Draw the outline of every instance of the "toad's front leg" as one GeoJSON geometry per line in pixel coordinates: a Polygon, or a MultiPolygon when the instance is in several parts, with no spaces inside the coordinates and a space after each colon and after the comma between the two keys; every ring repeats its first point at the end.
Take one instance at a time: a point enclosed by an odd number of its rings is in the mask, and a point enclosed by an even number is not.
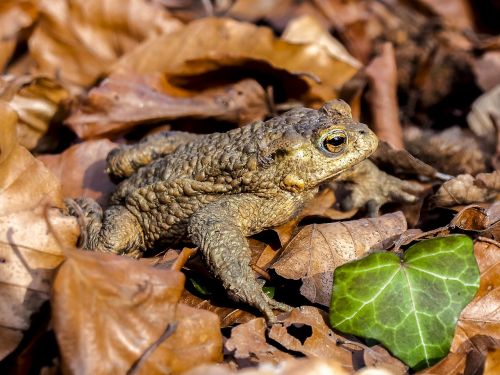
{"type": "Polygon", "coordinates": [[[228,196],[203,208],[191,217],[188,230],[192,241],[198,246],[206,263],[214,276],[221,280],[228,294],[232,299],[246,303],[260,310],[271,324],[277,320],[272,312],[272,308],[284,311],[291,311],[291,306],[275,301],[266,295],[257,281],[251,266],[251,253],[245,235],[249,235],[252,228],[261,213],[263,199],[250,195],[242,195],[228,196]]]}

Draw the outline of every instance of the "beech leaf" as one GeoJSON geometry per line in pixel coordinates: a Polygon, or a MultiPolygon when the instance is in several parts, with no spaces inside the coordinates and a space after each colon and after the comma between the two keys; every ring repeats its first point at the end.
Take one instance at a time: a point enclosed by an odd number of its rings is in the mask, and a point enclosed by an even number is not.
{"type": "Polygon", "coordinates": [[[343,332],[378,340],[396,356],[415,369],[426,368],[448,354],[459,314],[474,296],[479,286],[479,269],[473,253],[472,239],[463,235],[456,235],[422,241],[410,247],[401,259],[393,253],[376,253],[360,260],[338,267],[335,272],[330,314],[330,321],[333,327],[343,332]]]}

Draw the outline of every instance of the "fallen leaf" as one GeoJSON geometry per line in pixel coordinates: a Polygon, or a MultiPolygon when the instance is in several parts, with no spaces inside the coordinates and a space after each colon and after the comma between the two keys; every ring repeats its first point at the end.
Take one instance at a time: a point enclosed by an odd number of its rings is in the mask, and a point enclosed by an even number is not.
{"type": "Polygon", "coordinates": [[[474,22],[472,10],[470,4],[467,0],[417,0],[421,5],[425,6],[434,13],[449,23],[459,28],[468,29],[472,29],[474,22]]]}
{"type": "Polygon", "coordinates": [[[478,205],[470,205],[465,207],[458,212],[448,226],[452,228],[459,227],[461,230],[479,232],[481,236],[491,237],[495,240],[500,240],[500,201],[494,203],[487,208],[482,207],[478,205]]]}
{"type": "Polygon", "coordinates": [[[311,50],[315,45],[318,48],[325,48],[331,56],[339,59],[357,69],[361,68],[362,64],[352,56],[342,44],[330,34],[330,32],[322,25],[318,19],[308,15],[303,15],[301,16],[290,20],[290,21],[282,34],[282,38],[287,41],[296,44],[308,44],[311,50]]]}
{"type": "Polygon", "coordinates": [[[500,281],[498,277],[500,270],[500,247],[488,242],[476,241],[474,247],[474,251],[480,270],[480,287],[475,297],[462,312],[458,322],[455,337],[453,341],[451,351],[456,352],[462,343],[471,339],[475,336],[482,335],[489,337],[500,342],[500,311],[499,307],[500,295],[500,281]]]}
{"type": "Polygon", "coordinates": [[[495,86],[500,85],[500,51],[488,51],[479,58],[474,61],[473,68],[476,77],[476,81],[483,91],[487,92],[495,87],[495,86]]]}
{"type": "Polygon", "coordinates": [[[303,307],[293,309],[291,313],[284,320],[278,317],[279,323],[272,326],[268,334],[270,338],[289,350],[302,353],[308,357],[314,357],[334,359],[344,370],[353,371],[353,364],[352,351],[338,344],[338,340],[344,341],[343,337],[336,334],[329,328],[326,322],[327,317],[325,313],[317,308],[310,306],[301,306],[303,307]]]}
{"type": "Polygon", "coordinates": [[[121,75],[113,75],[102,82],[100,86],[91,90],[84,102],[75,107],[70,117],[65,120],[71,129],[82,139],[121,133],[129,131],[135,126],[145,123],[150,123],[188,118],[207,119],[211,118],[243,125],[256,120],[262,120],[269,110],[263,88],[255,80],[247,79],[234,83],[211,88],[197,93],[189,92],[190,96],[179,97],[171,95],[162,76],[144,77],[133,74],[121,75]]]}
{"type": "Polygon", "coordinates": [[[95,374],[121,373],[164,374],[167,368],[169,373],[178,374],[198,364],[222,361],[222,339],[219,320],[216,315],[207,311],[195,309],[179,303],[185,278],[181,272],[155,269],[132,259],[111,254],[78,251],[69,252],[54,281],[51,300],[55,333],[61,353],[63,372],[95,374]]]}
{"type": "Polygon", "coordinates": [[[4,71],[5,68],[15,51],[17,44],[25,38],[24,32],[34,23],[38,15],[38,10],[36,4],[37,0],[3,0],[0,4],[0,72],[4,71]]]}
{"type": "Polygon", "coordinates": [[[89,197],[94,199],[102,206],[107,205],[109,196],[115,189],[115,185],[105,172],[107,154],[119,145],[106,139],[100,140],[92,140],[77,144],[70,147],[60,154],[52,155],[47,154],[38,156],[38,160],[42,161],[53,174],[58,177],[61,182],[62,192],[63,196],[72,198],[83,197],[89,197]]]}
{"type": "Polygon", "coordinates": [[[263,318],[257,318],[245,323],[234,327],[231,332],[231,337],[225,342],[225,349],[230,352],[234,352],[233,356],[237,359],[243,359],[255,364],[262,362],[268,362],[276,364],[289,359],[293,358],[291,354],[284,352],[272,345],[266,342],[265,332],[267,325],[263,318]]]}
{"type": "Polygon", "coordinates": [[[391,145],[381,140],[377,149],[374,154],[369,157],[378,167],[391,174],[397,175],[402,174],[410,174],[432,178],[436,178],[438,173],[436,169],[411,155],[408,151],[394,149],[391,145]]]}
{"type": "Polygon", "coordinates": [[[379,252],[337,268],[334,274],[334,284],[330,309],[330,322],[333,327],[347,334],[351,334],[379,341],[397,357],[416,370],[431,366],[444,357],[449,352],[458,316],[464,307],[471,301],[479,287],[479,270],[473,252],[473,244],[471,239],[464,235],[455,235],[421,241],[410,247],[401,258],[392,253],[379,252]]]}
{"type": "Polygon", "coordinates": [[[487,144],[492,149],[496,148],[497,136],[497,128],[494,121],[500,121],[500,84],[499,84],[486,93],[477,98],[472,105],[471,111],[467,116],[467,122],[471,130],[487,144]]]}
{"type": "Polygon", "coordinates": [[[271,29],[225,18],[204,18],[192,22],[182,29],[172,34],[160,36],[144,43],[135,50],[122,58],[113,68],[113,72],[135,72],[141,74],[161,72],[170,77],[186,77],[215,72],[223,68],[228,69],[236,68],[240,70],[262,74],[267,71],[267,79],[279,83],[287,96],[304,94],[298,91],[300,82],[308,84],[310,90],[306,94],[310,101],[325,101],[335,97],[338,90],[356,71],[352,66],[330,55],[327,50],[308,45],[299,45],[287,42],[274,36],[271,29]],[[283,73],[292,86],[288,87],[283,79],[283,73]],[[293,76],[297,78],[290,81],[293,76]]]}
{"type": "Polygon", "coordinates": [[[500,171],[496,171],[491,173],[479,173],[476,177],[466,174],[460,175],[453,179],[445,182],[439,189],[432,199],[434,206],[444,207],[485,202],[492,200],[500,193],[500,171]]]}
{"type": "Polygon", "coordinates": [[[470,131],[464,130],[456,126],[448,128],[441,132],[437,132],[430,130],[423,131],[416,127],[406,127],[404,135],[406,149],[415,157],[430,165],[441,172],[451,175],[466,174],[474,175],[487,170],[486,160],[488,155],[484,152],[483,147],[477,140],[470,131]]]}
{"type": "Polygon", "coordinates": [[[232,326],[238,324],[243,324],[255,318],[255,315],[247,311],[232,307],[224,306],[224,304],[219,304],[215,301],[212,301],[208,295],[207,298],[202,298],[195,295],[186,290],[185,290],[181,297],[180,302],[188,306],[198,309],[210,311],[219,317],[221,328],[232,326]]]}
{"type": "Polygon", "coordinates": [[[59,183],[55,177],[23,147],[16,142],[16,129],[17,117],[15,113],[6,103],[0,102],[0,145],[0,293],[2,300],[0,307],[0,360],[15,349],[30,326],[31,316],[38,311],[41,305],[49,299],[50,285],[54,270],[63,260],[62,246],[74,246],[78,236],[78,227],[74,218],[64,217],[58,209],[48,209],[47,216],[53,229],[49,229],[44,213],[45,207],[62,206],[62,196],[59,183]]]}
{"type": "Polygon", "coordinates": [[[56,80],[48,77],[38,76],[4,76],[0,81],[0,99],[9,102],[10,106],[16,111],[18,118],[17,132],[19,143],[23,146],[29,149],[34,149],[38,144],[43,135],[48,131],[51,122],[55,120],[57,114],[63,110],[65,100],[69,98],[69,94],[65,88],[56,80]]]}
{"type": "Polygon", "coordinates": [[[379,345],[374,346],[365,348],[363,354],[363,358],[367,368],[378,369],[383,371],[387,371],[391,375],[403,375],[408,374],[408,367],[402,362],[396,358],[391,355],[383,346],[379,345]]]}
{"type": "Polygon", "coordinates": [[[82,86],[90,85],[101,75],[107,72],[112,63],[125,52],[131,50],[142,41],[159,34],[172,32],[182,27],[182,22],[172,17],[160,4],[150,1],[142,0],[39,0],[40,16],[35,30],[29,41],[29,49],[38,66],[37,72],[59,77],[63,81],[82,86]]]}
{"type": "Polygon", "coordinates": [[[484,370],[484,375],[494,375],[500,373],[500,348],[496,348],[496,349],[490,351],[487,355],[484,370]]]}
{"type": "Polygon", "coordinates": [[[365,72],[368,78],[369,88],[366,96],[369,103],[373,120],[373,129],[379,138],[397,149],[404,149],[402,129],[399,119],[399,110],[397,98],[397,69],[394,49],[391,43],[385,43],[382,47],[382,51],[380,55],[374,58],[372,62],[366,67],[365,72]]]}
{"type": "Polygon", "coordinates": [[[272,267],[279,275],[287,279],[302,280],[301,294],[312,302],[321,304],[329,307],[333,280],[333,272],[335,268],[345,263],[365,255],[375,245],[391,237],[398,236],[407,229],[405,217],[400,211],[375,218],[325,224],[314,224],[306,226],[291,240],[280,256],[274,263],[272,267]]]}

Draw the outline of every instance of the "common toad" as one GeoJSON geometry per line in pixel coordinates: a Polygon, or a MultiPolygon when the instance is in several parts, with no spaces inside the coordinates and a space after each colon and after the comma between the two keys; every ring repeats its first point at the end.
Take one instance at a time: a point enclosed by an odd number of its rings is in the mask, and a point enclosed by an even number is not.
{"type": "Polygon", "coordinates": [[[108,173],[116,178],[123,179],[110,199],[110,205],[104,212],[96,202],[87,198],[76,200],[85,215],[85,248],[139,257],[144,251],[187,239],[197,246],[211,272],[220,279],[231,298],[256,307],[272,322],[275,318],[272,309],[289,310],[289,306],[271,299],[263,292],[252,271],[249,245],[245,237],[287,222],[317,193],[319,185],[338,176],[364,160],[377,148],[378,139],[367,126],[352,119],[349,106],[341,100],[332,100],[318,109],[297,108],[265,122],[258,122],[224,133],[201,135],[179,132],[166,132],[148,137],[136,145],[115,149],[108,156],[108,173]]]}

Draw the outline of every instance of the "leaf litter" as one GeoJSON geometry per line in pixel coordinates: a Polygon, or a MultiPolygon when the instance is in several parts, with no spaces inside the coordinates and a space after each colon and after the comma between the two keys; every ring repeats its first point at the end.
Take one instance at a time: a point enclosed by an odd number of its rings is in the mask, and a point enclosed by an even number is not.
{"type": "Polygon", "coordinates": [[[294,2],[152,1],[10,0],[0,4],[0,234],[0,372],[23,368],[33,373],[52,371],[67,373],[158,373],[223,374],[313,373],[326,369],[341,374],[368,371],[374,368],[391,373],[408,373],[406,366],[380,346],[342,335],[327,325],[334,268],[372,252],[391,251],[398,254],[416,238],[463,232],[474,239],[474,252],[481,271],[479,293],[460,315],[449,355],[423,373],[473,374],[482,369],[494,373],[500,345],[498,313],[499,194],[500,122],[498,115],[498,28],[488,15],[498,14],[488,4],[464,0],[403,2],[370,0],[294,2]],[[182,248],[165,249],[158,255],[139,261],[73,250],[79,233],[76,220],[63,214],[63,198],[80,196],[95,197],[104,207],[115,186],[104,171],[106,154],[118,144],[135,144],[143,135],[166,129],[205,133],[228,130],[300,106],[316,106],[337,96],[348,100],[356,117],[370,125],[384,142],[370,159],[387,173],[403,179],[420,198],[412,205],[381,201],[376,211],[346,205],[338,184],[330,184],[291,222],[250,238],[255,271],[274,291],[277,298],[297,307],[270,328],[258,314],[223,297],[195,255],[182,268],[189,280],[184,284],[184,273],[170,269],[182,248]],[[377,218],[366,217],[380,210],[377,218]]]}

